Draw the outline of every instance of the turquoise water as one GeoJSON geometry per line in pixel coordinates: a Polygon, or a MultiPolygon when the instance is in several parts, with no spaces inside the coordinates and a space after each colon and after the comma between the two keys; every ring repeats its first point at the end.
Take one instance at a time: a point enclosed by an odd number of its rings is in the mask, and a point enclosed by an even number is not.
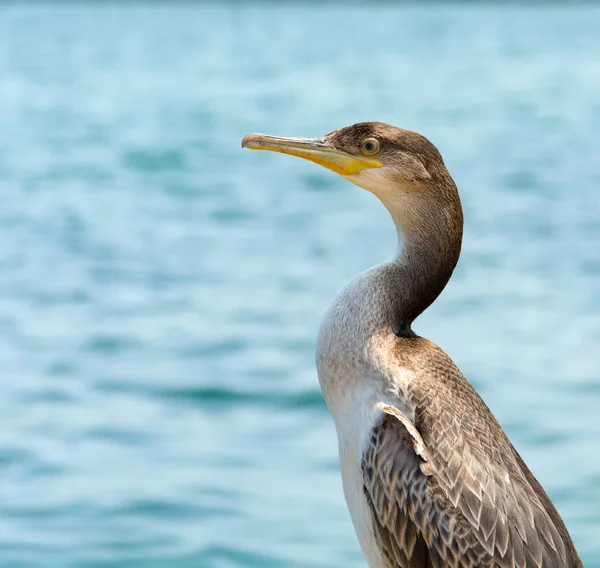
{"type": "Polygon", "coordinates": [[[360,120],[381,120],[423,132],[438,145],[461,190],[466,214],[464,253],[450,286],[415,328],[441,345],[475,384],[562,512],[587,568],[600,567],[600,181],[600,5],[449,5],[220,3],[78,4],[4,4],[0,6],[0,539],[0,567],[61,567],[352,568],[364,565],[341,493],[334,428],[319,392],[312,360],[317,326],[328,303],[345,280],[394,253],[394,231],[382,206],[370,195],[312,164],[278,155],[241,151],[240,140],[249,131],[312,137],[360,120]]]}

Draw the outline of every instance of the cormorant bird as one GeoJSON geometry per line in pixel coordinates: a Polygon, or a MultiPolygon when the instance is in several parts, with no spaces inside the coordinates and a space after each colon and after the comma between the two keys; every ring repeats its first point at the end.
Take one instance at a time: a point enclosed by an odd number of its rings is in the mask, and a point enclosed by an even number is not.
{"type": "Polygon", "coordinates": [[[243,139],[242,147],[285,153],[318,163],[374,194],[385,204],[398,230],[400,246],[396,257],[357,276],[340,291],[324,318],[319,335],[316,359],[320,384],[337,429],[344,493],[359,541],[370,568],[445,567],[469,568],[496,567],[583,567],[565,526],[552,502],[519,455],[491,411],[444,351],[412,330],[412,322],[438,297],[450,278],[460,253],[464,220],[457,188],[435,146],[419,134],[372,121],[343,128],[317,139],[283,138],[250,133],[243,139]]]}

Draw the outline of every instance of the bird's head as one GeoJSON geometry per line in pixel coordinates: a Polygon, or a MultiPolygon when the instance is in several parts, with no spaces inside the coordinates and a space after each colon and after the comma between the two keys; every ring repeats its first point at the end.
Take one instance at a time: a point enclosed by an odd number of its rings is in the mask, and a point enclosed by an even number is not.
{"type": "Polygon", "coordinates": [[[242,146],[252,149],[272,151],[297,156],[312,161],[333,171],[376,195],[390,212],[398,231],[400,244],[399,259],[402,267],[404,296],[401,320],[409,325],[437,296],[445,286],[459,258],[462,238],[463,218],[458,190],[446,168],[440,154],[433,144],[419,134],[377,122],[367,122],[345,127],[319,138],[284,138],[251,133],[242,140],[242,146]]]}
{"type": "Polygon", "coordinates": [[[457,190],[445,167],[442,157],[433,144],[420,134],[377,122],[365,122],[342,128],[320,138],[287,138],[248,133],[241,142],[243,147],[258,150],[267,150],[296,156],[312,161],[337,173],[357,185],[375,194],[389,210],[398,227],[406,231],[412,227],[417,229],[424,216],[441,213],[449,207],[459,204],[457,190]]]}

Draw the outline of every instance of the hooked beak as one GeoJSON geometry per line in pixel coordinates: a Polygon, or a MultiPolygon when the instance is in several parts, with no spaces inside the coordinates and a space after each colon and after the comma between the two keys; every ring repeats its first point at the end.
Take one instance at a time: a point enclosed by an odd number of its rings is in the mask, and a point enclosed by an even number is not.
{"type": "Polygon", "coordinates": [[[267,150],[299,157],[314,162],[343,176],[349,176],[354,175],[365,169],[382,167],[382,163],[374,158],[364,157],[358,157],[339,149],[322,139],[316,138],[293,138],[277,137],[253,133],[245,136],[242,141],[242,147],[257,150],[267,150]]]}

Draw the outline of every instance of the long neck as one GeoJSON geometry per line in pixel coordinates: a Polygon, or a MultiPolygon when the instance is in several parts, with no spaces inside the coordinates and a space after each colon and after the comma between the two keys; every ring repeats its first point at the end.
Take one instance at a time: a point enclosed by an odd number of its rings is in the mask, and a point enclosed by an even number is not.
{"type": "Polygon", "coordinates": [[[398,230],[399,240],[399,253],[392,262],[388,284],[397,333],[411,333],[410,327],[415,318],[430,306],[443,290],[450,278],[459,258],[462,240],[463,220],[461,205],[454,183],[450,180],[451,198],[436,203],[436,207],[427,207],[428,202],[421,199],[403,199],[396,208],[392,203],[384,203],[390,212],[398,230]]]}

